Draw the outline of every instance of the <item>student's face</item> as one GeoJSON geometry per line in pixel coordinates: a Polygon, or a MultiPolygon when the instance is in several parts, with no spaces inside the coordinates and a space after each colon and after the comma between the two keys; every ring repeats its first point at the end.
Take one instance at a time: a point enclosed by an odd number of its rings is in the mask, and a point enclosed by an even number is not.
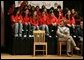
{"type": "Polygon", "coordinates": [[[36,7],[37,12],[39,9],[39,7],[36,7]]]}
{"type": "Polygon", "coordinates": [[[35,10],[34,15],[37,15],[37,12],[35,10]]]}
{"type": "Polygon", "coordinates": [[[29,10],[26,10],[25,13],[28,14],[29,14],[29,10]]]}
{"type": "Polygon", "coordinates": [[[58,8],[57,10],[60,12],[62,10],[58,8]]]}
{"type": "Polygon", "coordinates": [[[69,15],[71,14],[70,10],[66,13],[69,15]]]}
{"type": "Polygon", "coordinates": [[[54,15],[54,13],[51,13],[52,18],[54,15]]]}
{"type": "Polygon", "coordinates": [[[42,16],[45,16],[45,12],[42,12],[42,16]]]}
{"type": "Polygon", "coordinates": [[[29,7],[25,6],[25,10],[26,9],[29,7]]]}
{"type": "Polygon", "coordinates": [[[29,4],[28,9],[31,9],[31,5],[30,6],[29,4]]]}
{"type": "Polygon", "coordinates": [[[83,22],[80,22],[80,25],[83,29],[83,22]]]}
{"type": "Polygon", "coordinates": [[[33,10],[36,8],[32,7],[32,11],[33,10]]]}
{"type": "Polygon", "coordinates": [[[42,8],[46,8],[45,7],[43,4],[42,8]]]}
{"type": "Polygon", "coordinates": [[[73,8],[71,12],[74,13],[75,13],[75,10],[73,8]]]}
{"type": "Polygon", "coordinates": [[[47,9],[45,7],[44,12],[47,12],[47,9]]]}
{"type": "Polygon", "coordinates": [[[17,14],[21,13],[19,12],[21,11],[17,11],[17,14]]]}

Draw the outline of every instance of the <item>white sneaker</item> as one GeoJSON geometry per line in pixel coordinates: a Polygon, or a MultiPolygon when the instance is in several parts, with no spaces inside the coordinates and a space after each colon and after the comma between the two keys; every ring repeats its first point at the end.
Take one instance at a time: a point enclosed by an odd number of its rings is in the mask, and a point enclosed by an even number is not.
{"type": "Polygon", "coordinates": [[[22,31],[24,31],[23,28],[22,31]]]}
{"type": "Polygon", "coordinates": [[[27,35],[24,35],[24,37],[27,37],[27,35]]]}
{"type": "Polygon", "coordinates": [[[52,32],[54,31],[53,29],[52,32]]]}
{"type": "Polygon", "coordinates": [[[28,36],[31,37],[31,35],[28,36]]]}
{"type": "Polygon", "coordinates": [[[26,31],[28,31],[27,29],[26,31]]]}
{"type": "Polygon", "coordinates": [[[80,48],[76,47],[75,48],[76,50],[80,50],[80,48]]]}
{"type": "Polygon", "coordinates": [[[56,35],[56,37],[57,37],[57,36],[56,35]]]}
{"type": "Polygon", "coordinates": [[[75,35],[72,37],[77,37],[75,35]]]}
{"type": "Polygon", "coordinates": [[[49,36],[49,34],[46,35],[49,36]]]}
{"type": "Polygon", "coordinates": [[[19,34],[20,37],[22,37],[22,34],[19,34]]]}
{"type": "Polygon", "coordinates": [[[67,55],[69,57],[71,57],[72,56],[72,54],[71,56],[68,52],[67,55]]]}
{"type": "Polygon", "coordinates": [[[53,36],[48,36],[51,38],[53,36]]]}
{"type": "Polygon", "coordinates": [[[18,37],[18,34],[15,34],[15,37],[18,37]]]}

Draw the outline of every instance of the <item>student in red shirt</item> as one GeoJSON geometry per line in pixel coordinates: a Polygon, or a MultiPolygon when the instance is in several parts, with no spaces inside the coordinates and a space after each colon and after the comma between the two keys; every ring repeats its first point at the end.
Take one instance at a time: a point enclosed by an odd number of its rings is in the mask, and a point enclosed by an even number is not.
{"type": "Polygon", "coordinates": [[[75,25],[75,20],[73,16],[71,15],[71,11],[69,9],[68,11],[65,17],[66,17],[67,25],[69,27],[74,27],[75,25]]]}
{"type": "Polygon", "coordinates": [[[54,11],[51,11],[49,16],[48,25],[51,25],[56,26],[58,23],[58,21],[57,16],[56,18],[53,12],[54,11]]]}
{"type": "Polygon", "coordinates": [[[37,5],[35,9],[37,12],[38,17],[40,17],[41,13],[40,11],[40,7],[38,6],[37,5]]]}
{"type": "Polygon", "coordinates": [[[39,21],[40,27],[41,28],[43,29],[41,30],[45,30],[46,28],[46,32],[48,36],[49,34],[49,29],[47,23],[48,17],[44,11],[43,11],[39,21]]]}
{"type": "Polygon", "coordinates": [[[68,9],[66,16],[65,16],[67,24],[65,25],[68,27],[69,27],[71,35],[74,37],[72,38],[76,38],[75,34],[73,34],[71,33],[75,31],[76,34],[76,26],[74,17],[71,15],[71,11],[69,10],[68,9]]]}
{"type": "Polygon", "coordinates": [[[53,12],[53,10],[50,10],[48,23],[49,29],[50,32],[53,37],[54,35],[55,37],[57,28],[58,22],[57,16],[56,18],[53,12]]]}
{"type": "Polygon", "coordinates": [[[23,22],[22,20],[24,32],[24,37],[26,37],[27,33],[27,31],[30,31],[30,25],[31,27],[30,23],[30,19],[29,10],[27,9],[25,9],[23,15],[23,22]]]}
{"type": "Polygon", "coordinates": [[[63,10],[62,10],[60,5],[58,5],[57,10],[58,11],[54,12],[56,16],[58,19],[58,24],[60,24],[60,20],[63,19],[63,10]]]}
{"type": "Polygon", "coordinates": [[[39,28],[39,19],[37,15],[37,11],[33,11],[31,17],[30,18],[30,22],[33,28],[33,30],[37,30],[36,29],[38,30],[39,28]]]}
{"type": "Polygon", "coordinates": [[[23,19],[21,13],[20,15],[20,10],[17,8],[16,8],[13,15],[11,16],[11,20],[13,27],[14,25],[15,37],[18,37],[18,33],[20,38],[21,36],[22,38],[22,29],[23,25],[22,27],[22,21],[23,19]]]}
{"type": "Polygon", "coordinates": [[[63,9],[62,11],[60,4],[57,8],[57,10],[59,13],[59,18],[62,19],[63,15],[63,9]]]}

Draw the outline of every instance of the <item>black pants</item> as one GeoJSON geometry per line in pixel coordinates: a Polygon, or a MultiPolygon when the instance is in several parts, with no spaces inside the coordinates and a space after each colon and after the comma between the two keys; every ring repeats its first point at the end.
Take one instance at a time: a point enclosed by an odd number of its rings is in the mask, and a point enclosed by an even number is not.
{"type": "Polygon", "coordinates": [[[49,26],[49,31],[51,36],[55,36],[56,35],[57,27],[58,26],[49,25],[48,28],[49,26]]]}
{"type": "Polygon", "coordinates": [[[24,23],[23,25],[24,35],[28,35],[31,29],[31,24],[25,25],[24,23]]]}

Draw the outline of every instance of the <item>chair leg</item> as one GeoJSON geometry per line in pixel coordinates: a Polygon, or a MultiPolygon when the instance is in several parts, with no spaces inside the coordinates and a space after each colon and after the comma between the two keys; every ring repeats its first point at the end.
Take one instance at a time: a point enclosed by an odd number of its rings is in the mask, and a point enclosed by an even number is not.
{"type": "Polygon", "coordinates": [[[47,43],[46,45],[46,56],[47,54],[47,43]]]}
{"type": "MultiPolygon", "coordinates": [[[[77,51],[78,56],[80,53],[80,51],[77,51]]],[[[80,46],[78,43],[78,48],[80,46]]]]}
{"type": "Polygon", "coordinates": [[[80,44],[80,54],[82,57],[83,53],[83,46],[81,42],[80,44]]]}
{"type": "Polygon", "coordinates": [[[58,42],[57,51],[58,56],[59,54],[59,44],[58,42]]]}
{"type": "Polygon", "coordinates": [[[33,55],[35,56],[35,44],[34,47],[34,51],[33,55]]]}
{"type": "Polygon", "coordinates": [[[71,51],[72,49],[71,53],[73,56],[73,46],[71,46],[71,51]]]}
{"type": "Polygon", "coordinates": [[[61,43],[59,43],[60,45],[60,57],[61,55],[61,43]]]}
{"type": "MultiPolygon", "coordinates": [[[[43,44],[43,49],[44,50],[44,45],[43,44]]],[[[43,51],[43,56],[44,54],[44,52],[45,51],[43,51]]]]}
{"type": "Polygon", "coordinates": [[[81,57],[83,54],[83,47],[81,43],[81,57]]]}

